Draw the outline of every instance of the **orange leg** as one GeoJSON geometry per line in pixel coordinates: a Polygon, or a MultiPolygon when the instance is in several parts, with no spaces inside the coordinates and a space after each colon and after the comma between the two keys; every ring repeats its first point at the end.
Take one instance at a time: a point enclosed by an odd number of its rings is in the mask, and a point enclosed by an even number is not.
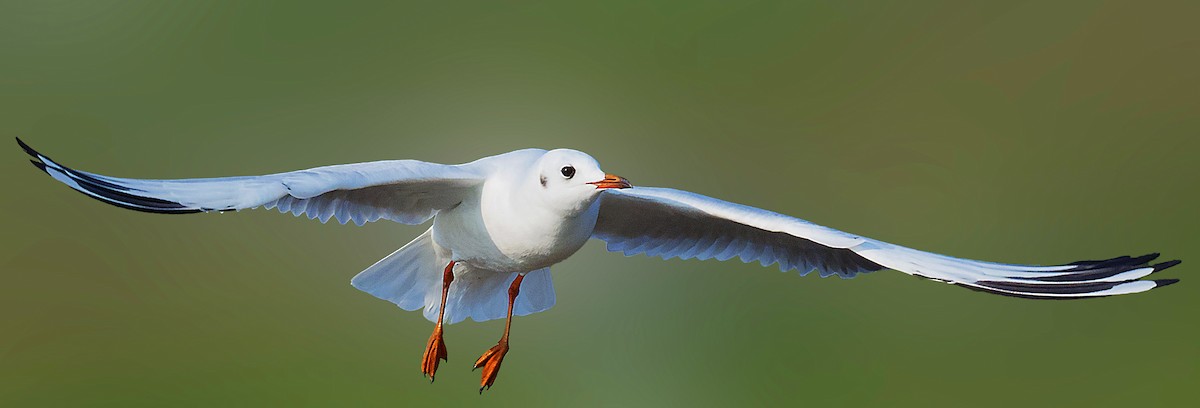
{"type": "Polygon", "coordinates": [[[485,387],[490,389],[494,383],[499,371],[503,359],[509,348],[508,341],[512,318],[513,306],[515,300],[519,293],[519,289],[524,275],[518,275],[511,285],[508,291],[509,295],[507,317],[504,332],[497,345],[492,347],[475,362],[474,369],[483,368],[480,391],[481,394],[485,387]]]}
{"type": "Polygon", "coordinates": [[[424,376],[428,376],[433,383],[434,375],[439,364],[439,360],[447,360],[447,349],[443,340],[443,319],[449,287],[454,278],[453,273],[453,267],[456,263],[452,260],[444,269],[441,303],[438,320],[430,337],[423,355],[421,369],[424,376]]]}

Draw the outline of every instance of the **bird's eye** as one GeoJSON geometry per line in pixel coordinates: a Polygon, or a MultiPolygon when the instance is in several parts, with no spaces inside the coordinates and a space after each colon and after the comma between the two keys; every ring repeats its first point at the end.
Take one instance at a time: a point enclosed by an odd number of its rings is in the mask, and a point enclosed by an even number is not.
{"type": "Polygon", "coordinates": [[[561,173],[564,177],[569,179],[573,177],[575,174],[575,168],[571,166],[566,166],[561,168],[561,173]]]}

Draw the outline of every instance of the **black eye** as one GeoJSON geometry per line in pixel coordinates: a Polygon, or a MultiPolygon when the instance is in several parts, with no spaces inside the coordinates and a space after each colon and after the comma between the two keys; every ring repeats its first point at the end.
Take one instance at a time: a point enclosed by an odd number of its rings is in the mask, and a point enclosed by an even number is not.
{"type": "Polygon", "coordinates": [[[565,177],[569,179],[573,177],[575,174],[575,168],[571,166],[566,166],[561,169],[561,174],[565,177]]]}

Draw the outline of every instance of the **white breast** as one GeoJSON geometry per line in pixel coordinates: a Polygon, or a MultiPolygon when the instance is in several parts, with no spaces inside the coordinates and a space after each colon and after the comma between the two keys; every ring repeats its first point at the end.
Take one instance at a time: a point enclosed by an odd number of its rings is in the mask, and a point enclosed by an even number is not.
{"type": "Polygon", "coordinates": [[[590,237],[595,226],[599,208],[598,200],[581,213],[572,217],[566,217],[511,195],[512,189],[497,183],[486,183],[477,197],[472,197],[453,209],[440,212],[434,219],[433,238],[438,244],[452,251],[454,259],[479,268],[501,272],[523,272],[548,267],[565,259],[580,249],[590,237]]]}

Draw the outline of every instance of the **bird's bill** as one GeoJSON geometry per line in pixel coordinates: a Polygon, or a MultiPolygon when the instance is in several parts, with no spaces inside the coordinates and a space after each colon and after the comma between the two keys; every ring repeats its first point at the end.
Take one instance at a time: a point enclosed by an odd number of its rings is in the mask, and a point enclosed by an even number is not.
{"type": "Polygon", "coordinates": [[[607,189],[612,188],[623,189],[633,187],[625,178],[611,174],[606,174],[603,180],[588,183],[596,186],[597,189],[607,189]]]}

